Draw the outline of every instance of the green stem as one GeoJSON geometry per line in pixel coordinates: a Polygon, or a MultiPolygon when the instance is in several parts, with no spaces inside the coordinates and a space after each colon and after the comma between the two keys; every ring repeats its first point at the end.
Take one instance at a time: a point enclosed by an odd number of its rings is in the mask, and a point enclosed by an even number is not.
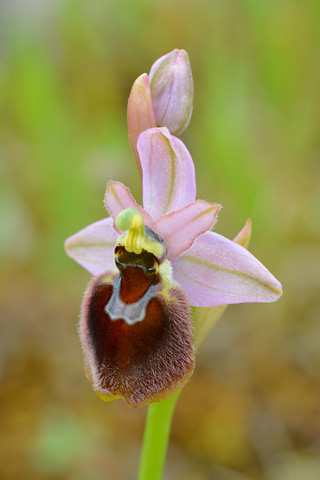
{"type": "Polygon", "coordinates": [[[169,438],[172,418],[176,402],[181,392],[179,392],[167,400],[151,404],[148,408],[141,455],[139,472],[138,476],[138,480],[161,480],[165,461],[169,438]]]}
{"type": "MultiPolygon", "coordinates": [[[[180,391],[169,399],[156,403],[151,404],[148,408],[140,462],[138,480],[161,480],[165,461],[168,444],[172,418],[175,406],[181,392],[180,391]]],[[[225,306],[201,308],[201,315],[197,310],[194,313],[195,329],[194,334],[194,341],[195,349],[197,350],[209,331],[217,321],[225,310],[225,306]]]]}

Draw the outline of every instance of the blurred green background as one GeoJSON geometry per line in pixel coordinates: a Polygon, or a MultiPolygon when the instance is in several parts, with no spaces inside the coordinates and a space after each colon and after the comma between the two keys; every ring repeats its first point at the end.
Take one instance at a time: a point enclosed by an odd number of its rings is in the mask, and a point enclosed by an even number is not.
{"type": "Polygon", "coordinates": [[[126,103],[134,78],[149,70],[155,59],[177,47],[189,52],[195,83],[194,113],[190,126],[182,137],[193,157],[196,167],[199,198],[223,204],[216,231],[232,239],[250,216],[253,220],[253,237],[249,249],[282,281],[285,294],[277,304],[230,306],[199,352],[196,372],[180,400],[174,421],[165,476],[165,480],[318,480],[320,476],[320,246],[320,2],[316,0],[209,0],[186,1],[2,0],[0,6],[0,239],[1,270],[0,297],[1,321],[0,354],[0,479],[29,480],[135,480],[146,408],[132,410],[121,401],[104,404],[94,395],[83,373],[82,356],[76,328],[79,306],[89,275],[63,253],[63,239],[106,215],[102,202],[108,178],[126,183],[139,200],[141,196],[139,179],[127,139],[126,103]]]}

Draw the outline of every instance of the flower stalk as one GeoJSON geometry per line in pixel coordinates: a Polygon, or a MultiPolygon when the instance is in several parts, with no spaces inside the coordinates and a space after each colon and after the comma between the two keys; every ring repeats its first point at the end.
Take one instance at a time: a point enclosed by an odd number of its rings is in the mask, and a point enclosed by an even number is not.
{"type": "Polygon", "coordinates": [[[180,391],[169,399],[156,403],[151,404],[148,409],[142,447],[139,471],[138,476],[138,480],[161,480],[162,478],[168,445],[172,420],[175,407],[181,391],[180,391]]]}
{"type": "MultiPolygon", "coordinates": [[[[170,398],[166,400],[149,405],[146,420],[142,446],[141,453],[139,471],[137,480],[162,480],[163,473],[169,441],[172,421],[176,405],[182,391],[181,390],[170,398]]],[[[195,328],[194,335],[194,344],[195,350],[197,350],[209,332],[217,322],[224,312],[227,306],[218,306],[216,307],[210,307],[199,309],[196,308],[194,314],[194,324],[195,328]]]]}

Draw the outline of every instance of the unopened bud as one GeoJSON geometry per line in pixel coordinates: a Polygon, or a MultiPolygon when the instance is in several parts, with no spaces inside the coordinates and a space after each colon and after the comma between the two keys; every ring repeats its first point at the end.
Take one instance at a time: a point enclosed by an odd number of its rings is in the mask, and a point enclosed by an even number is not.
{"type": "Polygon", "coordinates": [[[157,126],[164,126],[168,128],[171,134],[176,135],[182,133],[187,127],[190,121],[193,105],[193,79],[187,51],[175,49],[174,51],[158,59],[151,68],[149,76],[152,101],[157,126]]]}
{"type": "Polygon", "coordinates": [[[138,138],[141,132],[147,129],[155,127],[156,125],[155,117],[152,105],[150,89],[149,78],[147,74],[143,74],[137,78],[133,85],[128,101],[127,116],[129,137],[129,141],[140,173],[141,173],[141,166],[139,157],[136,146],[138,138]]]}

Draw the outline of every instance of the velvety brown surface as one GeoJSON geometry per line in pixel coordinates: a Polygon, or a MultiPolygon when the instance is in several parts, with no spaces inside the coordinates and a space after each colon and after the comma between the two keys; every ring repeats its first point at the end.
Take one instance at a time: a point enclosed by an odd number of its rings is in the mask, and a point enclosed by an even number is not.
{"type": "MultiPolygon", "coordinates": [[[[137,406],[147,403],[153,398],[175,389],[175,385],[185,381],[193,369],[193,357],[192,334],[190,311],[183,292],[178,286],[170,291],[170,301],[166,301],[162,296],[156,295],[150,300],[147,306],[145,319],[133,325],[129,325],[122,319],[111,321],[105,311],[105,307],[109,300],[113,289],[112,285],[103,283],[100,279],[93,290],[88,310],[88,330],[91,344],[95,353],[96,363],[94,367],[98,369],[102,387],[116,395],[121,394],[130,405],[137,406]]],[[[130,282],[137,276],[131,275],[133,271],[129,270],[128,279],[126,273],[123,277],[130,282]]],[[[124,291],[128,293],[128,297],[133,298],[125,280],[124,291]]],[[[139,270],[143,273],[142,269],[138,267],[129,267],[139,270]]],[[[150,279],[145,279],[146,286],[150,279]]]]}

